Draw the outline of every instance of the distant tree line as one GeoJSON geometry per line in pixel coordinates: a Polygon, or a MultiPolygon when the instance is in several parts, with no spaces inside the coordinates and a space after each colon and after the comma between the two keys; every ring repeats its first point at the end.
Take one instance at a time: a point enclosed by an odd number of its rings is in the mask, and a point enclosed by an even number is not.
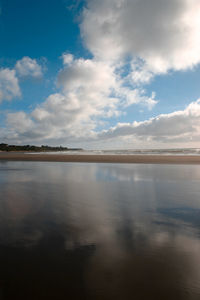
{"type": "Polygon", "coordinates": [[[50,146],[46,145],[39,146],[27,145],[21,145],[23,146],[17,145],[10,145],[3,143],[1,143],[0,146],[0,151],[8,151],[6,152],[13,151],[25,151],[38,152],[42,152],[59,151],[77,150],[83,150],[79,148],[71,148],[59,146],[55,147],[50,146]]]}

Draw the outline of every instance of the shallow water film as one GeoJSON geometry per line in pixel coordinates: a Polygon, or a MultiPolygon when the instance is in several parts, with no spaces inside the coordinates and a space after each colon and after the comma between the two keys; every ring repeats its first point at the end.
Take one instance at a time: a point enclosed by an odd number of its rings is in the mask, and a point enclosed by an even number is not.
{"type": "Polygon", "coordinates": [[[100,300],[109,299],[163,300],[167,299],[186,300],[200,299],[200,167],[192,165],[153,165],[111,164],[16,162],[0,162],[0,299],[89,299],[100,300]]]}

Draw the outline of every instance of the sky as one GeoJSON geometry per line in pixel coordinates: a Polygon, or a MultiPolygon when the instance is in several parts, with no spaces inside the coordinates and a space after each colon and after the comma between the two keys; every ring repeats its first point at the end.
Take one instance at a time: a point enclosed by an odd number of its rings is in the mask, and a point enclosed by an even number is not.
{"type": "Polygon", "coordinates": [[[0,0],[0,143],[16,144],[55,145],[93,149],[182,148],[193,147],[200,148],[200,0],[194,0],[47,0],[0,0]]]}

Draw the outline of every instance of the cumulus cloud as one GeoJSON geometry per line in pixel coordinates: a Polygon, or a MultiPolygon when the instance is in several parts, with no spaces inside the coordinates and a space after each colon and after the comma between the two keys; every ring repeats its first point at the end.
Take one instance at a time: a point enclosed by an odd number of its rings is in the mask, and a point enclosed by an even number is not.
{"type": "Polygon", "coordinates": [[[195,102],[190,103],[184,110],[180,111],[176,111],[172,113],[168,114],[162,114],[158,116],[145,121],[140,122],[126,123],[120,123],[116,126],[106,131],[104,131],[97,136],[101,139],[106,139],[123,137],[127,137],[133,141],[139,139],[143,140],[167,142],[178,142],[178,141],[187,143],[200,138],[200,99],[195,102]]]}
{"type": "Polygon", "coordinates": [[[42,67],[38,64],[36,59],[33,59],[29,57],[25,56],[20,60],[17,61],[15,67],[16,70],[18,75],[21,77],[31,77],[38,78],[42,77],[43,73],[42,71],[42,67]]]}
{"type": "Polygon", "coordinates": [[[104,59],[113,60],[123,58],[128,55],[134,58],[139,58],[143,60],[150,70],[156,73],[163,73],[170,69],[181,70],[192,67],[200,62],[200,5],[199,0],[153,0],[149,1],[143,0],[87,0],[87,7],[84,11],[81,27],[82,35],[89,50],[96,56],[104,59]]]}
{"type": "Polygon", "coordinates": [[[130,81],[129,76],[123,78],[123,68],[116,69],[116,66],[102,60],[90,59],[74,59],[71,54],[63,55],[64,64],[68,66],[60,72],[58,76],[58,84],[61,85],[65,93],[73,92],[78,98],[82,97],[84,92],[84,98],[86,102],[93,98],[92,103],[98,107],[108,105],[108,103],[114,108],[112,104],[113,101],[122,106],[127,107],[133,104],[139,104],[146,105],[150,110],[157,102],[155,99],[155,92],[150,97],[146,95],[144,89],[135,88],[127,84],[130,81]]]}
{"type": "Polygon", "coordinates": [[[65,92],[73,91],[82,90],[84,89],[88,91],[92,89],[93,91],[102,92],[107,94],[111,88],[115,86],[116,82],[115,81],[115,76],[113,72],[113,68],[110,65],[100,61],[96,61],[91,59],[76,59],[72,65],[64,69],[59,73],[58,78],[58,82],[63,88],[65,92]]]}
{"type": "Polygon", "coordinates": [[[94,129],[98,123],[98,118],[102,117],[104,118],[118,114],[117,106],[119,100],[111,95],[116,83],[112,68],[105,64],[91,60],[77,59],[60,71],[57,82],[61,92],[50,95],[43,104],[39,105],[28,115],[20,112],[9,114],[7,118],[7,125],[10,133],[17,132],[19,139],[26,139],[27,137],[35,139],[65,139],[70,137],[77,138],[91,136],[94,129]],[[31,126],[23,126],[24,122],[31,126]],[[23,131],[19,128],[25,128],[23,131]],[[27,117],[29,121],[27,122],[27,117]]]}
{"type": "Polygon", "coordinates": [[[9,68],[3,68],[5,69],[0,69],[0,102],[4,100],[8,100],[9,101],[16,97],[19,97],[21,94],[19,85],[15,70],[7,69],[9,68]]]}
{"type": "Polygon", "coordinates": [[[21,96],[21,92],[19,84],[19,77],[32,77],[37,78],[42,77],[42,67],[38,64],[36,60],[29,57],[23,57],[22,59],[17,61],[15,66],[16,67],[12,69],[6,68],[1,68],[0,71],[0,103],[4,100],[8,100],[9,101],[13,99],[14,98],[19,97],[21,96]]]}
{"type": "Polygon", "coordinates": [[[7,122],[8,122],[10,127],[15,128],[16,132],[19,132],[17,133],[21,134],[25,133],[28,129],[32,129],[33,122],[32,122],[30,118],[29,119],[25,112],[21,111],[22,112],[12,113],[8,113],[7,116],[7,122]]]}
{"type": "Polygon", "coordinates": [[[63,64],[66,65],[71,64],[72,63],[74,58],[72,54],[70,53],[64,53],[62,54],[63,64]]]}
{"type": "Polygon", "coordinates": [[[98,147],[103,145],[108,148],[119,147],[143,147],[161,146],[167,143],[178,146],[191,145],[200,140],[200,99],[195,102],[190,103],[184,110],[173,112],[169,114],[162,114],[145,121],[129,123],[118,123],[115,127],[99,132],[95,132],[96,123],[92,120],[91,115],[87,115],[87,119],[81,118],[86,115],[84,112],[79,114],[74,113],[74,109],[68,109],[69,99],[60,94],[54,94],[49,97],[44,104],[36,108],[30,115],[20,112],[7,114],[7,138],[19,141],[35,141],[39,143],[46,141],[50,141],[55,144],[59,141],[66,141],[66,143],[73,143],[79,146],[91,146],[98,147]],[[62,110],[60,110],[60,103],[62,103],[62,110]]]}
{"type": "Polygon", "coordinates": [[[58,73],[57,84],[60,89],[58,93],[51,94],[43,103],[39,105],[28,115],[23,112],[11,113],[7,115],[7,127],[12,137],[12,133],[20,139],[25,141],[31,138],[37,141],[43,140],[76,139],[88,139],[95,137],[95,131],[102,122],[107,119],[118,116],[129,106],[133,104],[141,104],[146,106],[150,109],[154,106],[156,102],[154,94],[147,96],[144,90],[136,89],[132,89],[124,85],[123,79],[115,73],[115,67],[102,61],[91,59],[75,59],[70,56],[70,63],[65,64],[65,67],[58,73]]]}

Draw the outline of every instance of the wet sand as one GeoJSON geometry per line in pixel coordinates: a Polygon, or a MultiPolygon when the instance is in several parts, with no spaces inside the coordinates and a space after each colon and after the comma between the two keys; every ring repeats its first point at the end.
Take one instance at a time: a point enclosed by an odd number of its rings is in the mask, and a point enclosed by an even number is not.
{"type": "Polygon", "coordinates": [[[127,300],[196,300],[200,299],[200,262],[199,258],[200,248],[200,170],[199,165],[151,164],[51,163],[0,160],[0,299],[5,300],[67,300],[127,300]]]}
{"type": "Polygon", "coordinates": [[[77,162],[100,163],[125,163],[158,164],[200,164],[200,156],[194,156],[166,155],[167,156],[161,155],[86,155],[80,154],[76,155],[60,154],[38,154],[11,152],[13,153],[0,152],[0,160],[15,161],[32,161],[55,162],[77,162]]]}

